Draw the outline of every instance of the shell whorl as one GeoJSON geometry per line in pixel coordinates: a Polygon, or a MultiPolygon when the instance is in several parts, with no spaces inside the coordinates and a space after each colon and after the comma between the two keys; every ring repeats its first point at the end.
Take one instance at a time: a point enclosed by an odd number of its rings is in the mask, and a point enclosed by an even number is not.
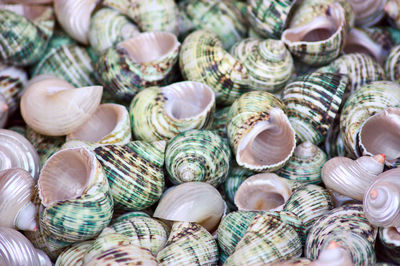
{"type": "Polygon", "coordinates": [[[399,67],[400,59],[400,45],[397,45],[392,48],[388,56],[385,61],[384,67],[386,72],[389,79],[393,81],[399,81],[400,79],[400,65],[399,67]]]}
{"type": "Polygon", "coordinates": [[[387,1],[388,0],[349,0],[348,2],[350,3],[354,11],[355,15],[355,24],[360,26],[367,27],[372,26],[377,23],[382,19],[385,14],[384,7],[387,1]]]}

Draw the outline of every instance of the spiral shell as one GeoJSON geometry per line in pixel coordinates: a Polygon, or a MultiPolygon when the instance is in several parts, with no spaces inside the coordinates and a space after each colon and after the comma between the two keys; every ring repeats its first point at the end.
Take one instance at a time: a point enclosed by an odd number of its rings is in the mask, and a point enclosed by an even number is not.
{"type": "Polygon", "coordinates": [[[214,187],[209,184],[201,182],[189,182],[178,185],[169,191],[164,192],[163,196],[159,202],[153,216],[157,218],[174,221],[190,222],[194,222],[198,223],[210,231],[216,229],[225,211],[225,204],[219,192],[214,187]]]}
{"type": "Polygon", "coordinates": [[[32,129],[41,134],[53,136],[61,136],[72,132],[89,119],[92,114],[96,111],[101,99],[103,88],[100,86],[96,86],[79,88],[75,88],[67,82],[61,79],[51,76],[44,75],[34,78],[26,88],[21,99],[21,113],[25,121],[32,129]]]}
{"type": "Polygon", "coordinates": [[[380,229],[379,227],[379,238],[383,248],[381,250],[383,254],[386,257],[390,259],[397,264],[399,264],[400,262],[400,244],[399,233],[396,228],[392,227],[384,227],[386,228],[381,227],[380,229]]]}
{"type": "Polygon", "coordinates": [[[247,93],[242,96],[234,102],[229,112],[227,130],[231,146],[236,158],[238,165],[251,170],[260,171],[266,170],[271,171],[277,170],[287,162],[293,153],[295,146],[295,134],[284,112],[285,106],[278,98],[267,92],[256,91],[247,93]]]}
{"type": "Polygon", "coordinates": [[[254,172],[244,168],[240,167],[234,162],[232,162],[228,175],[224,183],[224,192],[227,199],[232,203],[234,203],[234,198],[237,191],[240,185],[250,176],[254,175],[254,172]]]}
{"type": "Polygon", "coordinates": [[[2,37],[0,40],[0,61],[5,64],[26,66],[35,62],[42,56],[48,41],[53,33],[55,21],[54,17],[53,8],[49,6],[31,5],[5,5],[0,2],[0,32],[2,33],[2,37]]]}
{"type": "Polygon", "coordinates": [[[309,141],[317,145],[323,141],[337,114],[342,101],[342,97],[348,83],[348,77],[341,74],[321,73],[316,72],[300,77],[286,86],[283,92],[283,101],[286,103],[289,120],[296,132],[297,138],[302,142],[309,141]]]}
{"type": "Polygon", "coordinates": [[[133,133],[138,140],[153,141],[172,138],[182,132],[192,129],[208,129],[212,124],[213,116],[215,109],[215,97],[213,91],[207,86],[198,82],[180,82],[164,87],[154,87],[143,90],[133,99],[130,105],[131,124],[133,133]]]}
{"type": "Polygon", "coordinates": [[[157,255],[157,260],[160,265],[212,265],[217,264],[218,258],[218,247],[215,240],[209,232],[204,228],[196,223],[182,222],[175,222],[172,227],[171,233],[169,237],[166,245],[157,255]]]}
{"type": "Polygon", "coordinates": [[[400,45],[396,45],[391,49],[390,53],[386,59],[385,62],[385,70],[389,79],[393,81],[399,81],[400,79],[400,70],[399,66],[400,60],[400,45]]]}
{"type": "Polygon", "coordinates": [[[385,5],[384,10],[387,15],[392,19],[393,19],[397,28],[400,28],[400,15],[399,17],[400,11],[400,1],[396,0],[387,0],[387,2],[385,5]]]}
{"type": "Polygon", "coordinates": [[[387,1],[388,0],[349,0],[348,2],[350,3],[354,11],[355,15],[355,24],[360,26],[367,27],[372,26],[377,23],[383,18],[385,14],[384,7],[387,1]]]}
{"type": "Polygon", "coordinates": [[[113,9],[109,8],[102,8],[95,13],[92,17],[90,21],[90,27],[88,36],[91,47],[100,55],[107,49],[123,41],[131,38],[139,34],[139,30],[136,25],[119,12],[113,9]]]}
{"type": "Polygon", "coordinates": [[[9,113],[11,114],[18,108],[18,104],[22,91],[26,84],[27,80],[27,73],[23,69],[12,66],[7,66],[0,63],[0,93],[4,98],[2,108],[0,108],[4,110],[4,104],[6,104],[9,113]]]}
{"type": "Polygon", "coordinates": [[[40,215],[40,226],[44,233],[47,237],[66,244],[90,239],[99,234],[107,225],[111,220],[113,209],[113,202],[109,190],[109,186],[100,164],[92,153],[83,148],[77,148],[75,149],[68,149],[60,151],[51,156],[44,166],[41,172],[38,183],[40,200],[41,198],[44,208],[40,215]]]}
{"type": "Polygon", "coordinates": [[[101,82],[111,95],[120,99],[130,100],[139,90],[150,86],[161,85],[168,83],[174,78],[174,66],[178,59],[178,55],[180,44],[175,35],[165,32],[149,32],[139,34],[132,38],[125,40],[106,50],[102,56],[98,60],[96,70],[101,82]]]}
{"type": "Polygon", "coordinates": [[[93,241],[85,241],[73,245],[69,248],[64,251],[58,256],[56,261],[55,266],[65,266],[69,265],[82,266],[83,264],[83,258],[88,248],[92,246],[93,245],[93,241]]]}
{"type": "Polygon", "coordinates": [[[202,82],[213,89],[216,95],[217,103],[226,105],[231,103],[242,94],[248,91],[248,74],[246,69],[241,62],[226,51],[223,47],[221,42],[216,34],[209,31],[201,30],[197,30],[186,37],[182,45],[179,57],[179,62],[181,73],[186,80],[202,82]]]}
{"type": "Polygon", "coordinates": [[[121,208],[131,210],[141,210],[151,206],[160,199],[164,186],[164,175],[163,171],[164,159],[165,141],[161,141],[150,143],[135,141],[124,145],[109,145],[97,147],[94,152],[102,167],[110,185],[110,191],[116,205],[121,208]]]}
{"type": "Polygon", "coordinates": [[[13,229],[0,227],[0,265],[16,266],[20,265],[41,266],[48,266],[52,265],[51,261],[46,254],[42,251],[34,248],[27,238],[25,237],[19,232],[13,229]]]}

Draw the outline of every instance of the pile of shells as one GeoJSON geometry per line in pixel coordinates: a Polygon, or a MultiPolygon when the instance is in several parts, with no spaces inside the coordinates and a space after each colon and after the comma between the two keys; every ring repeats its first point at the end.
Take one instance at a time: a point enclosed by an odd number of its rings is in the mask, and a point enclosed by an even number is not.
{"type": "Polygon", "coordinates": [[[0,0],[0,265],[19,266],[142,265],[305,265],[315,266],[400,265],[400,0],[40,0],[0,0]]]}

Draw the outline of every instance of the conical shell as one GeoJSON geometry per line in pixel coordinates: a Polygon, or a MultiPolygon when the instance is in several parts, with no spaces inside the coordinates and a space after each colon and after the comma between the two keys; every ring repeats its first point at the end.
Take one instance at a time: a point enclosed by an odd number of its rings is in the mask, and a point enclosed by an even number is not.
{"type": "Polygon", "coordinates": [[[166,168],[169,174],[170,180],[175,184],[180,184],[186,182],[206,182],[216,187],[225,180],[229,170],[229,164],[231,157],[231,152],[228,143],[214,132],[205,130],[189,130],[178,135],[169,141],[165,156],[165,160],[166,168]]]}
{"type": "Polygon", "coordinates": [[[172,228],[172,230],[165,248],[158,253],[157,258],[159,265],[213,265],[217,264],[218,258],[218,247],[215,240],[209,232],[204,228],[196,223],[182,222],[175,222],[172,228]]]}
{"type": "Polygon", "coordinates": [[[212,186],[206,183],[200,182],[187,182],[189,183],[184,183],[173,188],[169,191],[166,191],[158,204],[153,216],[157,218],[174,221],[190,222],[194,222],[198,223],[210,231],[216,229],[225,211],[225,204],[219,192],[212,186]]]}
{"type": "Polygon", "coordinates": [[[2,37],[0,40],[0,61],[5,64],[26,66],[35,62],[43,55],[48,41],[53,33],[55,21],[53,10],[53,8],[49,6],[33,5],[5,5],[0,2],[0,32],[2,33],[2,37]]]}
{"type": "Polygon", "coordinates": [[[131,116],[131,124],[134,135],[138,140],[153,141],[173,138],[180,133],[192,129],[208,129],[212,124],[213,116],[215,109],[215,97],[211,88],[204,84],[197,82],[186,81],[177,83],[164,87],[154,87],[143,90],[132,100],[129,111],[131,116]]]}
{"type": "Polygon", "coordinates": [[[89,35],[88,36],[91,47],[100,55],[107,49],[127,39],[129,39],[139,34],[140,32],[136,25],[118,11],[110,8],[102,8],[95,13],[91,18],[90,23],[89,35]]]}
{"type": "Polygon", "coordinates": [[[327,160],[327,156],[325,152],[317,146],[308,141],[306,141],[296,147],[293,155],[285,165],[276,172],[279,176],[295,181],[307,184],[317,184],[321,182],[321,171],[322,167],[327,160]]]}
{"type": "Polygon", "coordinates": [[[215,91],[217,103],[226,105],[231,103],[242,94],[248,91],[248,74],[246,69],[241,62],[226,51],[223,47],[221,42],[216,34],[209,31],[199,30],[188,35],[182,45],[179,57],[179,62],[181,73],[186,80],[201,82],[211,87],[215,91]]]}
{"type": "Polygon", "coordinates": [[[83,148],[61,150],[56,153],[47,161],[42,170],[38,181],[39,193],[44,209],[41,213],[40,218],[40,225],[45,235],[52,239],[68,243],[66,244],[90,239],[99,234],[108,224],[112,218],[113,206],[113,202],[109,190],[109,186],[100,164],[92,153],[83,148]]]}
{"type": "Polygon", "coordinates": [[[61,136],[72,132],[89,119],[92,114],[96,111],[101,99],[103,88],[99,86],[76,88],[64,80],[52,76],[42,75],[33,79],[25,89],[21,99],[21,113],[25,121],[32,129],[41,134],[53,136],[61,136]]]}
{"type": "Polygon", "coordinates": [[[56,261],[55,266],[67,266],[71,265],[78,266],[82,266],[83,264],[83,258],[88,248],[92,246],[93,245],[93,241],[85,241],[73,245],[69,248],[64,251],[58,256],[56,261]]]}
{"type": "Polygon", "coordinates": [[[124,145],[131,141],[131,130],[129,114],[125,106],[117,104],[101,104],[93,115],[83,124],[74,131],[67,135],[67,141],[72,140],[78,140],[101,144],[113,144],[124,145]]]}
{"type": "Polygon", "coordinates": [[[120,145],[108,145],[99,147],[94,150],[95,155],[103,167],[104,172],[110,185],[110,192],[114,200],[117,207],[130,210],[141,210],[151,206],[160,199],[164,186],[164,175],[163,171],[164,159],[165,141],[148,143],[139,141],[134,141],[122,146],[120,145]]]}
{"type": "Polygon", "coordinates": [[[377,23],[383,18],[385,14],[384,7],[387,1],[388,0],[349,0],[348,2],[350,3],[354,11],[355,15],[355,24],[360,26],[367,27],[372,26],[377,23]]]}
{"type": "Polygon", "coordinates": [[[390,259],[397,264],[399,264],[400,262],[400,236],[398,231],[393,227],[384,227],[386,228],[381,227],[380,229],[379,227],[379,236],[380,242],[382,245],[382,251],[384,256],[390,259]]]}
{"type": "Polygon", "coordinates": [[[144,88],[157,85],[165,85],[171,82],[175,77],[174,66],[178,60],[178,56],[180,44],[175,35],[165,32],[149,32],[139,34],[132,38],[125,40],[106,50],[103,55],[98,60],[96,70],[101,82],[113,96],[120,99],[129,100],[136,95],[138,91],[144,88]]]}
{"type": "MultiPolygon", "coordinates": [[[[12,66],[7,66],[0,63],[0,94],[5,98],[8,110],[10,114],[14,112],[18,108],[18,104],[22,91],[26,84],[27,80],[27,73],[23,69],[12,66]]],[[[2,105],[2,106],[4,110],[4,105],[2,105]]]]}
{"type": "Polygon", "coordinates": [[[254,172],[247,169],[241,167],[237,165],[235,161],[234,160],[231,164],[229,172],[227,177],[224,183],[224,192],[227,199],[232,203],[234,203],[234,198],[237,191],[240,185],[249,177],[255,174],[254,173],[254,172]]]}
{"type": "Polygon", "coordinates": [[[273,171],[282,167],[289,159],[293,153],[295,146],[295,134],[285,113],[285,105],[278,98],[267,92],[256,91],[247,93],[242,96],[234,102],[229,112],[227,130],[230,144],[236,158],[238,165],[251,170],[260,171],[266,170],[273,171]]]}

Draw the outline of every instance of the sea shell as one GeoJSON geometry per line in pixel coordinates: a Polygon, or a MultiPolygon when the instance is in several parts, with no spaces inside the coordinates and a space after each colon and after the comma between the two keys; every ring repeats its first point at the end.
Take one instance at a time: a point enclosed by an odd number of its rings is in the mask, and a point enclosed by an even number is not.
{"type": "Polygon", "coordinates": [[[109,186],[100,164],[92,153],[83,148],[77,148],[75,149],[68,149],[60,151],[51,156],[42,169],[38,183],[40,199],[44,208],[40,215],[40,227],[48,238],[63,242],[67,245],[73,243],[90,239],[99,234],[107,225],[111,220],[113,209],[113,202],[109,190],[109,186]]]}
{"type": "Polygon", "coordinates": [[[64,80],[52,76],[42,75],[33,79],[25,89],[21,99],[21,113],[25,121],[32,129],[41,134],[53,136],[61,136],[72,132],[89,119],[92,114],[96,111],[101,99],[103,88],[99,86],[76,88],[64,80]]]}
{"type": "Polygon", "coordinates": [[[98,0],[54,0],[54,6],[58,21],[65,31],[73,38],[81,43],[86,45],[89,43],[88,38],[90,22],[91,15],[96,6],[100,1],[98,0]]]}
{"type": "Polygon", "coordinates": [[[282,210],[286,202],[292,194],[293,182],[278,176],[272,173],[263,173],[261,174],[254,175],[246,179],[239,187],[235,194],[234,201],[239,210],[254,211],[258,211],[262,210],[265,211],[282,210]]]}
{"type": "Polygon", "coordinates": [[[21,233],[16,230],[8,228],[0,227],[0,265],[16,266],[20,265],[39,266],[51,266],[52,264],[50,260],[46,254],[42,251],[34,248],[27,238],[22,235],[21,233]]]}
{"type": "Polygon", "coordinates": [[[40,165],[39,155],[37,153],[35,149],[29,141],[23,136],[13,131],[5,129],[0,129],[0,170],[12,168],[20,168],[25,170],[29,172],[36,181],[39,175],[40,165]]]}
{"type": "Polygon", "coordinates": [[[365,194],[363,205],[364,207],[365,215],[372,224],[383,227],[390,227],[388,226],[399,228],[400,226],[400,216],[399,199],[400,195],[399,191],[400,185],[399,180],[400,172],[400,168],[394,168],[379,175],[377,179],[371,184],[365,194]]]}
{"type": "Polygon", "coordinates": [[[351,255],[348,251],[348,250],[342,247],[335,240],[331,240],[333,241],[329,242],[319,255],[317,260],[314,262],[309,265],[311,266],[354,266],[351,255]]]}
{"type": "Polygon", "coordinates": [[[335,207],[335,208],[340,207],[345,205],[354,204],[360,204],[363,203],[350,197],[344,195],[338,192],[328,189],[335,207]]]}
{"type": "Polygon", "coordinates": [[[325,163],[322,169],[322,179],[326,187],[357,200],[362,201],[364,197],[365,192],[373,181],[376,180],[378,175],[383,172],[385,157],[383,154],[379,154],[372,157],[368,156],[363,156],[354,161],[345,157],[336,157],[329,160],[325,163]]]}
{"type": "Polygon", "coordinates": [[[91,18],[89,32],[88,36],[91,47],[100,55],[107,49],[118,43],[131,38],[139,34],[140,32],[136,25],[123,15],[119,12],[113,9],[109,8],[102,8],[95,13],[91,18]]]}
{"type": "Polygon", "coordinates": [[[355,24],[364,27],[368,27],[378,23],[385,15],[384,7],[387,1],[388,0],[349,0],[348,2],[350,3],[354,11],[355,15],[355,24]]]}
{"type": "Polygon", "coordinates": [[[83,264],[83,258],[88,248],[92,246],[94,241],[84,241],[73,245],[69,248],[64,251],[58,256],[56,261],[55,266],[69,266],[67,265],[82,266],[83,264]]]}
{"type": "Polygon", "coordinates": [[[286,48],[283,42],[279,40],[267,39],[268,40],[246,39],[235,44],[230,52],[242,62],[248,73],[248,84],[251,89],[272,92],[276,92],[283,88],[293,73],[294,69],[294,65],[292,57],[290,53],[286,48]]]}
{"type": "Polygon", "coordinates": [[[234,203],[234,199],[236,192],[241,184],[249,177],[255,174],[254,173],[254,172],[247,169],[241,167],[237,165],[235,161],[233,161],[230,167],[230,169],[227,177],[223,185],[225,196],[231,203],[234,203]]]}
{"type": "Polygon", "coordinates": [[[33,5],[6,5],[0,2],[0,31],[3,37],[0,40],[0,61],[5,64],[26,66],[35,62],[42,56],[48,41],[53,33],[55,21],[54,17],[53,8],[49,6],[33,5]]]}
{"type": "Polygon", "coordinates": [[[131,102],[129,111],[131,116],[131,123],[133,134],[138,140],[153,141],[172,138],[182,132],[192,129],[208,129],[212,124],[213,116],[215,109],[215,97],[211,88],[201,83],[187,81],[177,83],[164,87],[154,87],[142,90],[131,102]]]}
{"type": "MultiPolygon", "coordinates": [[[[22,91],[26,84],[27,80],[27,73],[23,69],[12,66],[7,66],[0,63],[0,94],[5,98],[8,110],[11,115],[18,107],[18,104],[22,91]]],[[[4,100],[2,103],[4,104],[4,100]]]]}
{"type": "Polygon", "coordinates": [[[182,8],[186,13],[187,16],[196,29],[202,29],[214,32],[222,42],[225,49],[229,49],[234,44],[244,38],[247,32],[247,27],[245,18],[241,14],[239,9],[230,1],[226,0],[218,1],[220,0],[187,0],[182,4],[182,8]]]}
{"type": "Polygon", "coordinates": [[[247,93],[237,99],[231,107],[229,114],[227,129],[229,140],[238,165],[251,170],[260,171],[266,170],[273,171],[282,167],[289,159],[293,153],[295,146],[295,134],[293,129],[290,124],[288,119],[284,112],[285,106],[278,98],[267,92],[256,91],[247,93]]]}
{"type": "Polygon", "coordinates": [[[400,144],[398,141],[400,134],[400,108],[388,108],[366,119],[359,130],[358,141],[360,153],[364,155],[371,155],[381,153],[386,154],[386,165],[391,166],[396,166],[400,164],[400,144]]]}
{"type": "Polygon", "coordinates": [[[283,92],[283,100],[287,107],[288,118],[296,133],[297,139],[302,142],[309,141],[317,145],[323,141],[329,129],[332,125],[341,105],[343,94],[349,81],[346,75],[338,74],[314,72],[310,74],[300,77],[286,86],[283,92]]]}
{"type": "Polygon", "coordinates": [[[400,45],[395,45],[391,50],[387,58],[386,58],[384,66],[385,66],[385,70],[389,79],[393,81],[399,81],[400,79],[400,70],[399,66],[400,58],[400,45]]]}
{"type": "Polygon", "coordinates": [[[347,25],[345,15],[345,11],[338,1],[334,3],[330,4],[325,14],[320,14],[320,16],[316,17],[307,24],[295,27],[292,25],[282,33],[282,40],[287,46],[291,53],[302,62],[311,65],[324,65],[334,60],[341,52],[343,48],[346,35],[347,25]]]}
{"type": "Polygon", "coordinates": [[[213,131],[217,133],[220,136],[226,139],[227,139],[226,125],[228,124],[228,115],[230,107],[231,106],[227,106],[216,110],[214,114],[214,117],[212,127],[211,127],[213,131]]]}
{"type": "Polygon", "coordinates": [[[231,152],[228,143],[214,132],[205,130],[190,130],[179,134],[169,141],[165,154],[165,164],[171,181],[175,184],[180,184],[186,182],[206,182],[216,187],[225,180],[229,170],[229,164],[231,157],[231,152]]]}
{"type": "Polygon", "coordinates": [[[254,30],[263,37],[267,37],[279,39],[287,23],[287,19],[290,11],[295,1],[289,0],[249,0],[247,6],[248,20],[254,30]]]}
{"type": "Polygon", "coordinates": [[[329,192],[325,189],[316,185],[306,185],[306,186],[296,189],[290,197],[286,202],[283,210],[292,212],[298,216],[302,220],[307,232],[311,228],[316,220],[333,208],[333,204],[329,192]]]}
{"type": "Polygon", "coordinates": [[[174,0],[154,0],[150,1],[134,0],[104,0],[103,5],[113,8],[126,15],[136,23],[143,32],[153,32],[158,31],[169,32],[177,34],[179,30],[179,22],[178,17],[179,13],[178,8],[174,0]]]}
{"type": "Polygon", "coordinates": [[[317,146],[308,141],[306,141],[296,147],[293,155],[285,165],[276,172],[279,176],[295,181],[307,184],[317,184],[321,182],[321,171],[322,167],[327,160],[327,156],[325,152],[317,146]]]}
{"type": "MultiPolygon", "coordinates": [[[[361,127],[365,120],[384,109],[392,107],[400,107],[400,85],[394,82],[386,81],[376,81],[362,87],[349,97],[342,109],[340,120],[340,129],[342,138],[347,152],[352,156],[356,155],[360,156],[358,148],[357,137],[361,127]]],[[[389,154],[393,155],[390,151],[389,154]]]]}
{"type": "Polygon", "coordinates": [[[190,222],[194,222],[198,223],[204,227],[209,231],[216,229],[225,210],[225,204],[219,192],[214,187],[209,184],[201,182],[189,182],[178,185],[169,191],[166,191],[158,204],[153,216],[157,218],[174,221],[190,222]]]}
{"type": "Polygon", "coordinates": [[[96,70],[100,80],[110,94],[120,99],[129,100],[140,90],[146,87],[165,84],[174,79],[175,72],[173,70],[178,59],[178,55],[180,44],[175,35],[165,32],[149,32],[139,34],[132,38],[125,40],[106,50],[103,55],[98,60],[96,70]]]}
{"type": "Polygon", "coordinates": [[[182,45],[179,57],[179,62],[181,73],[186,80],[202,82],[212,88],[216,95],[217,103],[227,105],[231,103],[242,94],[248,91],[248,74],[246,69],[241,62],[226,51],[223,47],[221,42],[216,34],[210,31],[199,30],[192,33],[186,37],[182,45]]]}
{"type": "Polygon", "coordinates": [[[302,251],[302,247],[299,236],[295,229],[290,224],[286,223],[288,218],[299,221],[297,216],[284,213],[275,212],[271,213],[267,212],[267,213],[260,215],[254,217],[251,224],[242,238],[236,246],[233,254],[228,257],[224,265],[262,265],[266,263],[279,261],[292,258],[300,257],[302,251]],[[283,217],[288,215],[290,217],[283,217]]]}
{"type": "Polygon", "coordinates": [[[400,249],[399,232],[393,227],[384,227],[386,228],[381,227],[380,229],[379,227],[379,238],[383,248],[381,250],[385,256],[386,257],[392,260],[394,263],[399,264],[400,262],[400,249]]]}
{"type": "Polygon", "coordinates": [[[212,235],[204,228],[198,224],[186,222],[175,222],[172,227],[171,233],[169,237],[166,245],[157,255],[157,260],[160,265],[216,265],[218,261],[218,247],[216,242],[212,235]]]}
{"type": "Polygon", "coordinates": [[[109,145],[98,147],[93,151],[101,164],[110,185],[110,192],[117,207],[130,210],[141,210],[151,206],[159,200],[164,188],[164,175],[163,171],[164,159],[165,141],[161,141],[149,143],[138,141],[134,141],[124,145],[109,145]]]}
{"type": "Polygon", "coordinates": [[[67,135],[67,140],[78,140],[101,144],[117,144],[121,145],[126,144],[132,139],[131,132],[130,119],[129,114],[125,106],[117,104],[101,104],[93,115],[87,121],[72,132],[67,135]]]}
{"type": "Polygon", "coordinates": [[[22,230],[35,231],[37,230],[37,225],[35,220],[36,216],[36,210],[35,206],[31,201],[32,192],[35,181],[27,171],[19,168],[13,168],[0,171],[0,199],[1,197],[0,206],[0,226],[22,230]]]}
{"type": "Polygon", "coordinates": [[[387,2],[385,5],[384,10],[389,17],[394,20],[395,24],[397,28],[400,28],[400,1],[396,0],[387,0],[387,2]]]}

